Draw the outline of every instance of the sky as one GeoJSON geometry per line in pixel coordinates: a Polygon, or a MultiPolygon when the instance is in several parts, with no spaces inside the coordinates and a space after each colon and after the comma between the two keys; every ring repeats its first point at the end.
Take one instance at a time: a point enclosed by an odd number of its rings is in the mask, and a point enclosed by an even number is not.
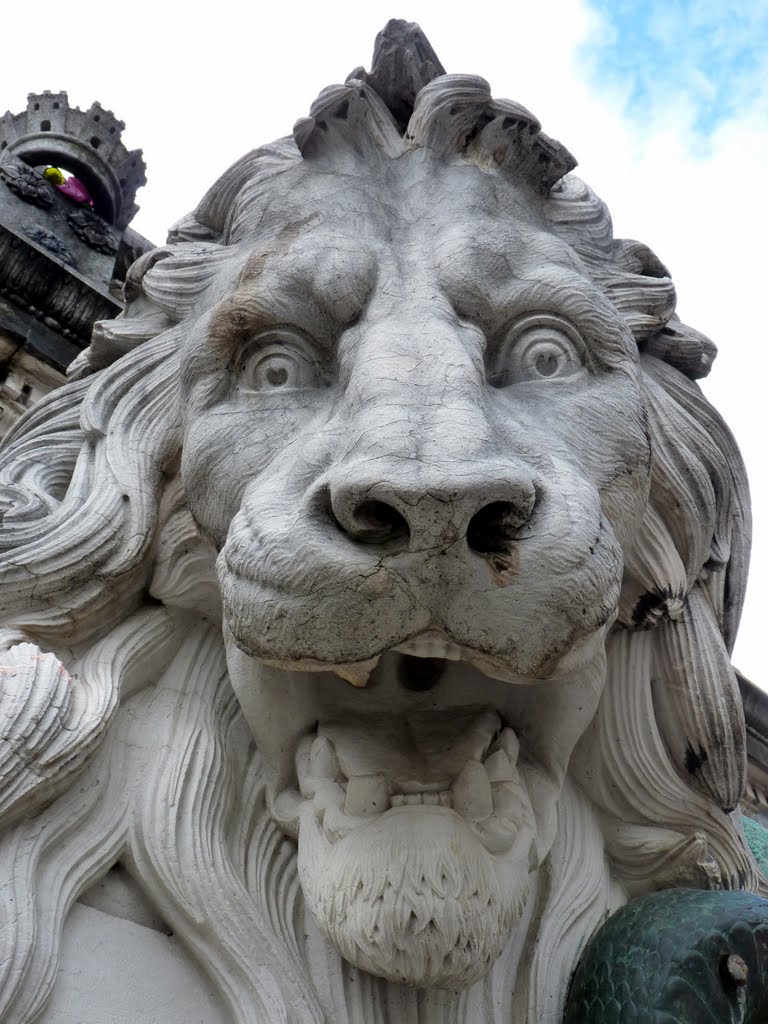
{"type": "Polygon", "coordinates": [[[480,74],[490,82],[494,95],[523,102],[541,121],[545,132],[563,142],[580,161],[577,171],[609,205],[617,237],[639,238],[652,248],[673,273],[681,318],[716,341],[720,353],[703,388],[731,427],[741,447],[751,480],[755,525],[749,590],[733,661],[745,675],[768,691],[761,644],[764,611],[768,608],[768,475],[763,447],[766,435],[767,325],[760,312],[766,289],[768,222],[765,187],[768,164],[768,6],[758,0],[551,0],[547,4],[486,2],[451,4],[435,0],[346,2],[245,4],[231,0],[194,4],[168,0],[131,0],[131,4],[37,0],[32,9],[13,3],[3,13],[3,56],[0,62],[0,110],[22,111],[28,91],[68,90],[71,103],[87,109],[95,98],[126,122],[125,144],[144,149],[149,184],[137,196],[141,209],[132,226],[159,245],[173,222],[190,210],[229,164],[253,147],[288,133],[324,86],[344,80],[353,67],[369,66],[374,36],[391,16],[420,22],[447,71],[480,74]]]}

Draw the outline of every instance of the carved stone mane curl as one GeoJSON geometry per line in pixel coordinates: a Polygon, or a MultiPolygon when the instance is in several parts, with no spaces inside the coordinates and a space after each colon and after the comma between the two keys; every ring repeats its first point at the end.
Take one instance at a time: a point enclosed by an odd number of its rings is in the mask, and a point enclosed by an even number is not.
{"type": "Polygon", "coordinates": [[[253,152],[231,167],[163,247],[137,261],[128,277],[125,314],[98,327],[66,386],[48,396],[16,426],[0,455],[0,598],[8,684],[0,699],[10,730],[0,749],[0,866],[3,900],[15,900],[15,924],[1,934],[0,1020],[13,1024],[33,1019],[52,989],[63,922],[73,900],[120,859],[206,972],[237,1022],[321,1021],[339,1005],[365,1005],[374,990],[387,1020],[418,1011],[420,1021],[511,1020],[512,1001],[486,1013],[484,991],[520,952],[511,947],[486,981],[425,1008],[412,991],[340,970],[336,982],[345,992],[319,991],[306,954],[294,852],[266,817],[259,763],[227,679],[221,642],[213,550],[198,536],[177,477],[180,452],[179,358],[187,323],[206,312],[268,215],[272,192],[319,162],[350,175],[361,160],[386,160],[418,147],[518,184],[623,316],[640,348],[653,461],[647,514],[626,557],[621,606],[607,646],[607,684],[597,715],[575,754],[560,809],[560,833],[535,913],[539,940],[529,990],[513,995],[530,1020],[560,1020],[564,978],[585,940],[616,903],[615,885],[633,895],[658,882],[757,889],[761,882],[734,813],[745,783],[745,740],[738,690],[729,657],[745,588],[749,530],[746,476],[732,436],[694,382],[711,368],[715,346],[675,317],[675,292],[668,272],[644,244],[614,239],[606,206],[570,171],[575,162],[520,105],[493,99],[483,79],[444,75],[433,53],[407,73],[397,94],[387,83],[380,52],[372,70],[324,91],[290,138],[253,152]],[[584,872],[579,900],[564,906],[565,885],[575,868],[584,872]],[[161,743],[150,749],[142,744],[142,722],[163,723],[161,743]],[[172,785],[181,796],[171,805],[161,798],[172,785]]]}

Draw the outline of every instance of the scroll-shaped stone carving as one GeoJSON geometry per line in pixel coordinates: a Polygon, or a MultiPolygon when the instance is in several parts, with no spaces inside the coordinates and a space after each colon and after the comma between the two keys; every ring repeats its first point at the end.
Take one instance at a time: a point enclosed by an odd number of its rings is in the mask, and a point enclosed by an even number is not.
{"type": "Polygon", "coordinates": [[[378,39],[372,72],[325,90],[291,137],[254,151],[230,168],[162,248],[138,260],[128,276],[126,313],[99,326],[69,385],[46,398],[16,429],[1,456],[0,600],[9,642],[32,641],[102,694],[103,730],[85,713],[72,726],[70,781],[36,800],[36,767],[61,730],[39,734],[20,795],[33,814],[7,824],[0,867],[14,900],[1,933],[0,1020],[21,1024],[41,1013],[51,992],[66,909],[117,861],[205,975],[228,1021],[257,1024],[380,1021],[555,1024],[579,953],[603,920],[629,898],[675,885],[759,889],[763,881],[732,812],[745,780],[744,723],[728,660],[743,597],[749,532],[746,478],[731,436],[694,381],[712,363],[712,343],[676,319],[674,287],[665,269],[645,246],[613,239],[607,209],[571,172],[574,160],[519,104],[494,99],[483,79],[446,74],[417,28],[394,21],[378,39]]]}

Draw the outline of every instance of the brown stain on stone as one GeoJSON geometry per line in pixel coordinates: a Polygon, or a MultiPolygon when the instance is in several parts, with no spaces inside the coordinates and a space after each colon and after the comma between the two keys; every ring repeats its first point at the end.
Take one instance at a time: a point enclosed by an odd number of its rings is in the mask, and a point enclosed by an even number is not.
{"type": "Polygon", "coordinates": [[[278,234],[276,240],[276,251],[282,254],[286,254],[290,247],[303,230],[319,218],[319,214],[315,212],[304,217],[298,220],[285,225],[278,234]]]}
{"type": "Polygon", "coordinates": [[[246,261],[238,278],[238,284],[242,285],[261,277],[264,272],[270,253],[268,252],[257,252],[250,255],[246,261]]]}
{"type": "Polygon", "coordinates": [[[517,574],[519,570],[519,554],[516,547],[511,547],[508,551],[489,554],[484,555],[492,580],[499,586],[507,586],[517,574]]]}
{"type": "Polygon", "coordinates": [[[269,323],[255,302],[242,292],[237,292],[218,305],[211,317],[208,328],[207,341],[209,347],[216,355],[227,358],[245,335],[259,330],[269,323]]]}

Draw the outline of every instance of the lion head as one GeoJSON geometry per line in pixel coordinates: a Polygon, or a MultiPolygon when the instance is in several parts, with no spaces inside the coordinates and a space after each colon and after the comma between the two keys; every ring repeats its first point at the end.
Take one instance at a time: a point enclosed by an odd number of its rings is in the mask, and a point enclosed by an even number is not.
{"type": "MultiPolygon", "coordinates": [[[[756,887],[759,878],[734,816],[745,773],[744,725],[729,653],[744,587],[748,531],[745,475],[731,436],[693,382],[712,365],[714,346],[676,318],[670,275],[645,245],[614,239],[605,206],[570,172],[575,162],[519,104],[494,100],[480,78],[447,75],[417,28],[394,22],[379,38],[372,69],[324,91],[290,138],[251,153],[227,172],[164,246],[138,261],[128,277],[126,313],[98,328],[70,383],[31,412],[10,438],[3,457],[3,604],[13,677],[12,736],[58,693],[58,714],[12,759],[1,806],[10,836],[47,816],[28,877],[71,863],[65,892],[49,908],[55,934],[72,899],[119,858],[149,896],[250,1020],[309,1020],[332,1016],[332,995],[318,996],[278,875],[295,869],[317,939],[382,986],[444,989],[468,1020],[497,1020],[475,993],[508,978],[496,1008],[530,1021],[556,1020],[575,955],[603,916],[629,895],[670,884],[756,887]],[[79,836],[49,852],[73,811],[74,777],[107,762],[139,784],[108,789],[80,810],[79,836]],[[167,808],[160,779],[186,792],[167,808]]],[[[32,984],[22,979],[6,989],[3,1020],[24,1020],[32,984]]],[[[11,937],[43,974],[46,962],[21,915],[11,937]]]]}

